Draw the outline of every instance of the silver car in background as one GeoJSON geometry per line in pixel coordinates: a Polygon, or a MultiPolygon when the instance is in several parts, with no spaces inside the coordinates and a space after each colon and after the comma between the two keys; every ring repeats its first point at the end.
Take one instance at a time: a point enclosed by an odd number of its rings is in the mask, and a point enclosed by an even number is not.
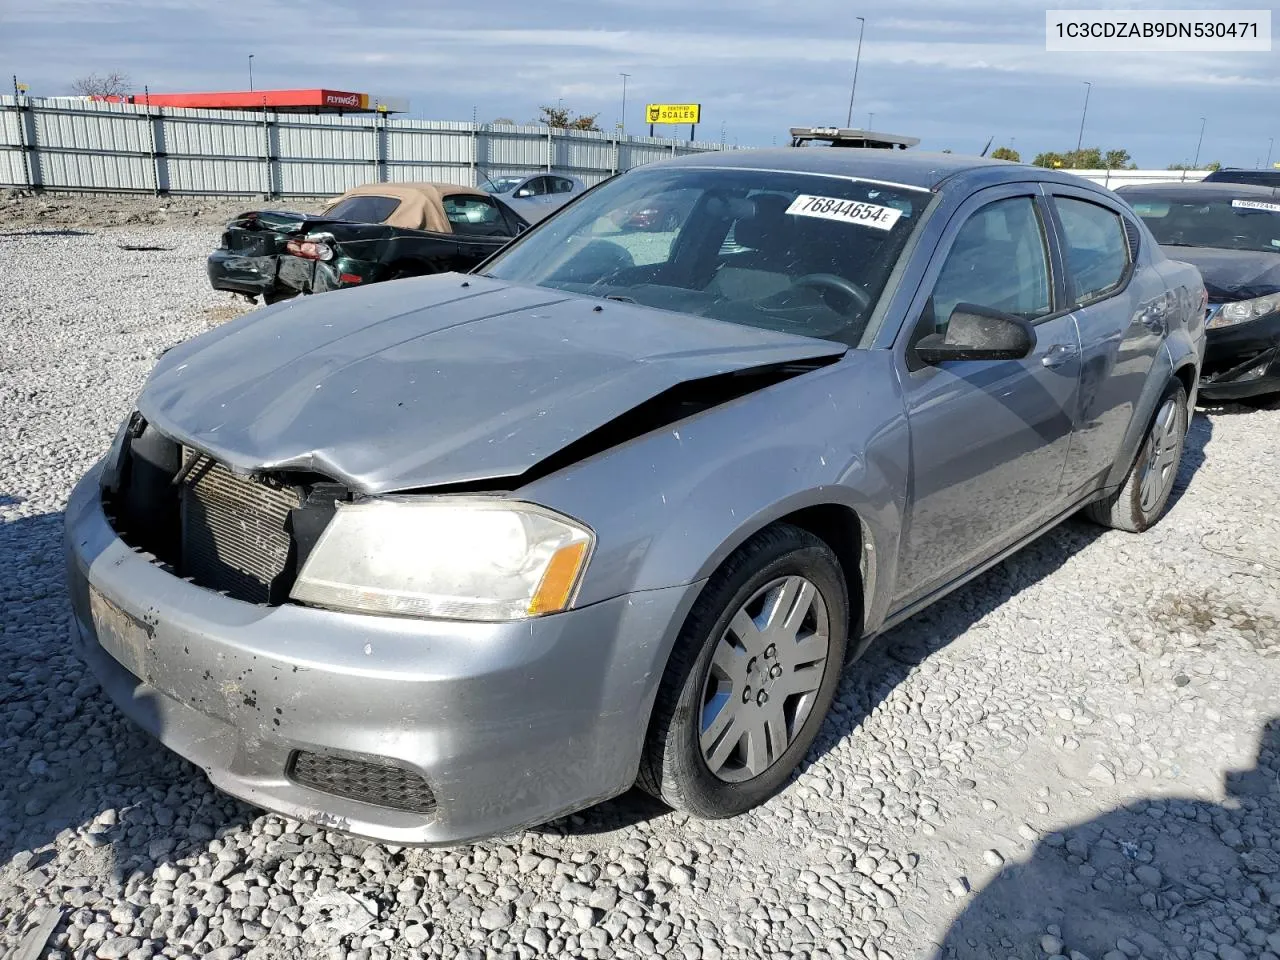
{"type": "Polygon", "coordinates": [[[273,811],[396,844],[459,842],[549,820],[640,785],[674,807],[705,818],[737,815],[780,791],[815,741],[844,668],[875,638],[1082,508],[1099,523],[1138,533],[1159,520],[1173,489],[1204,348],[1205,289],[1195,268],[1167,259],[1135,214],[1109,191],[1056,171],[956,156],[881,151],[789,149],[685,157],[626,172],[525,234],[473,273],[416,278],[266,307],[173,348],[161,358],[108,453],[76,487],[66,511],[67,564],[78,648],[121,709],[230,793],[273,811]],[[679,213],[659,231],[633,211],[657,207],[679,213]]]}
{"type": "Polygon", "coordinates": [[[555,211],[586,190],[584,183],[578,178],[561,174],[546,173],[523,177],[502,177],[494,179],[486,178],[479,184],[480,188],[493,195],[501,197],[508,205],[531,223],[537,222],[555,211]]]}

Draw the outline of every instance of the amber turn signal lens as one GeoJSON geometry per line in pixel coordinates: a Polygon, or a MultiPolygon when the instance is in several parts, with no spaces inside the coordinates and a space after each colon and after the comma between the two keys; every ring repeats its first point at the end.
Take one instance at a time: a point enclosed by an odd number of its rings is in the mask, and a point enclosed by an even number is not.
{"type": "Polygon", "coordinates": [[[558,612],[566,608],[585,562],[588,546],[587,542],[575,542],[560,548],[551,559],[543,576],[530,602],[528,610],[530,615],[534,615],[558,612]]]}

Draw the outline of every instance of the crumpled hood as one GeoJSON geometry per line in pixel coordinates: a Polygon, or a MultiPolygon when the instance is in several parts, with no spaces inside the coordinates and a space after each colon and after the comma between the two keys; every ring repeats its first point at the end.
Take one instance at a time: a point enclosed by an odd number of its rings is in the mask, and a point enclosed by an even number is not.
{"type": "Polygon", "coordinates": [[[479,277],[445,274],[299,298],[254,312],[169,350],[159,361],[138,401],[141,413],[162,432],[201,449],[234,468],[246,470],[300,469],[322,473],[369,494],[453,483],[515,477],[596,428],[682,382],[748,368],[843,354],[845,345],[479,277]]]}
{"type": "Polygon", "coordinates": [[[1224,302],[1251,299],[1280,291],[1280,250],[1275,253],[1225,249],[1221,248],[1168,246],[1161,248],[1168,258],[1192,264],[1200,270],[1211,302],[1224,302]]]}

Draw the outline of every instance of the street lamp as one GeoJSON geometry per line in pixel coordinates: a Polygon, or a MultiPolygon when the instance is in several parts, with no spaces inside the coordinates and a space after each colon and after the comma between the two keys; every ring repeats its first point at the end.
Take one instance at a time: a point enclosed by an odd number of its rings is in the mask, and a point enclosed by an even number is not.
{"type": "Polygon", "coordinates": [[[846,126],[851,128],[854,101],[854,97],[856,93],[856,83],[858,74],[863,36],[865,29],[865,18],[861,17],[856,18],[860,23],[860,28],[858,44],[849,106],[848,115],[846,126]]]}
{"type": "Polygon", "coordinates": [[[1193,169],[1198,169],[1198,160],[1206,124],[1206,118],[1200,117],[1202,123],[1196,149],[1195,155],[1192,166],[1193,169]]]}
{"type": "Polygon", "coordinates": [[[622,101],[620,126],[621,135],[625,135],[626,96],[627,86],[627,81],[630,75],[627,73],[621,73],[622,81],[622,101]]]}
{"type": "Polygon", "coordinates": [[[874,126],[874,112],[869,113],[868,130],[872,130],[874,126]]]}
{"type": "Polygon", "coordinates": [[[1079,163],[1079,156],[1082,145],[1083,132],[1085,125],[1085,120],[1087,113],[1088,102],[1091,91],[1091,83],[1087,81],[1082,81],[1086,86],[1086,93],[1077,144],[1076,153],[1076,162],[1079,163]]]}
{"type": "Polygon", "coordinates": [[[1274,138],[1270,138],[1268,148],[1266,161],[1263,167],[1269,169],[1271,166],[1271,158],[1274,145],[1274,138]]]}
{"type": "Polygon", "coordinates": [[[254,54],[248,55],[249,79],[249,90],[251,93],[254,89],[253,72],[253,64],[254,54]]]}

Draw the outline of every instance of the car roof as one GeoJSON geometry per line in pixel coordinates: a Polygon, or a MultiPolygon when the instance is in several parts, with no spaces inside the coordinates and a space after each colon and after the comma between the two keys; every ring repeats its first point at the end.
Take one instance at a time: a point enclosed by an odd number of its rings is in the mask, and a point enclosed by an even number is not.
{"type": "Polygon", "coordinates": [[[1121,197],[1129,197],[1141,194],[1171,198],[1193,202],[1236,198],[1273,199],[1280,197],[1280,188],[1271,186],[1219,181],[1207,182],[1172,182],[1129,185],[1119,188],[1117,192],[1121,197]]]}
{"type": "Polygon", "coordinates": [[[851,177],[897,184],[933,191],[948,182],[978,180],[982,186],[1005,182],[1040,181],[1087,187],[1104,194],[1110,191],[1066,172],[1002,160],[966,155],[905,150],[842,148],[786,148],[754,150],[714,151],[665,160],[648,166],[767,170],[851,177]]]}

